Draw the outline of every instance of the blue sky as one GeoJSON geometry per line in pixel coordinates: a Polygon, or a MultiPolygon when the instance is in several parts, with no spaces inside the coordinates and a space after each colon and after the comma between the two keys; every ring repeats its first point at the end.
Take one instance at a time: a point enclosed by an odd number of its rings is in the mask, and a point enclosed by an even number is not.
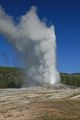
{"type": "MultiPolygon", "coordinates": [[[[26,13],[32,5],[36,5],[38,8],[38,13],[41,19],[42,18],[44,17],[47,18],[47,23],[50,24],[54,24],[56,32],[57,44],[57,59],[58,67],[59,71],[64,72],[71,73],[76,72],[80,72],[80,35],[80,4],[79,0],[0,0],[0,4],[5,10],[9,15],[13,16],[14,20],[15,19],[22,15],[26,13]]],[[[5,37],[0,35],[0,66],[19,66],[20,64],[23,65],[17,60],[15,61],[16,58],[16,54],[20,54],[9,44],[11,43],[7,43],[5,37]]]]}

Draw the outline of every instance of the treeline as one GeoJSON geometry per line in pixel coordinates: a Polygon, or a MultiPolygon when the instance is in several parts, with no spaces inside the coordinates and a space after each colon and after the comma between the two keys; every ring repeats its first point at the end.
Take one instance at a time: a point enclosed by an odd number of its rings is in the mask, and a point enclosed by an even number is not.
{"type": "Polygon", "coordinates": [[[21,70],[17,68],[7,67],[0,67],[0,88],[20,88],[22,85],[22,81],[23,83],[24,76],[21,70]]]}
{"type": "Polygon", "coordinates": [[[80,84],[80,73],[68,74],[64,73],[60,73],[61,79],[61,83],[65,84],[66,85],[78,86],[79,88],[80,84]]]}
{"type": "MultiPolygon", "coordinates": [[[[22,87],[22,85],[25,80],[25,78],[24,71],[21,70],[23,69],[11,67],[0,67],[0,88],[18,88],[22,87]]],[[[67,85],[76,86],[80,86],[80,73],[68,74],[64,73],[60,73],[61,79],[61,83],[67,85]]]]}

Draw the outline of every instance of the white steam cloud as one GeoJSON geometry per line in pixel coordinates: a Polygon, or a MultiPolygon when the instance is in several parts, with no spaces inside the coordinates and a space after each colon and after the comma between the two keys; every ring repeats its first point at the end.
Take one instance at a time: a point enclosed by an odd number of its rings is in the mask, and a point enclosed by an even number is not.
{"type": "Polygon", "coordinates": [[[24,15],[20,17],[20,21],[17,25],[12,18],[5,13],[4,9],[0,7],[0,33],[6,36],[8,40],[8,41],[12,42],[19,51],[23,53],[24,58],[26,62],[26,72],[28,79],[35,82],[36,81],[40,83],[44,83],[55,84],[59,82],[59,73],[57,72],[56,63],[56,41],[54,28],[53,26],[49,27],[47,26],[45,22],[40,20],[36,12],[36,7],[32,6],[30,10],[24,15]]]}

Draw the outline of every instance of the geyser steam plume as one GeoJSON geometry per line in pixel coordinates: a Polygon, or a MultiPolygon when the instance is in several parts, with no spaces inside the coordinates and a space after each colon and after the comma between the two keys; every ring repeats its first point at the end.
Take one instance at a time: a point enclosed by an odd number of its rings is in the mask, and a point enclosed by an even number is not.
{"type": "Polygon", "coordinates": [[[44,83],[55,84],[59,82],[59,73],[57,72],[56,63],[56,41],[54,27],[52,26],[48,27],[44,21],[40,20],[36,12],[36,7],[32,6],[30,10],[24,15],[20,17],[19,23],[15,23],[13,19],[13,18],[6,14],[3,8],[1,6],[0,11],[0,33],[4,35],[7,39],[9,41],[22,53],[24,58],[26,62],[26,73],[28,77],[29,80],[33,80],[34,82],[36,81],[40,83],[44,83]]]}

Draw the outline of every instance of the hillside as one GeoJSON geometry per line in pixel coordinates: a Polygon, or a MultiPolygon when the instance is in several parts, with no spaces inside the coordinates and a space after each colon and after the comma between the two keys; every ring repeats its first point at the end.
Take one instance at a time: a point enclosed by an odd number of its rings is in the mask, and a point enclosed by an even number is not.
{"type": "Polygon", "coordinates": [[[17,88],[21,87],[23,81],[22,81],[24,76],[21,69],[13,67],[0,67],[0,88],[17,88]]]}
{"type": "Polygon", "coordinates": [[[64,73],[60,73],[61,77],[61,83],[68,85],[76,86],[80,86],[80,73],[74,73],[70,74],[64,73]]]}
{"type": "MultiPolygon", "coordinates": [[[[0,88],[20,88],[21,87],[24,80],[25,79],[24,74],[20,68],[10,67],[0,67],[0,88]]],[[[69,74],[65,73],[60,73],[61,79],[61,83],[64,84],[74,86],[80,86],[80,73],[69,74]]]]}

